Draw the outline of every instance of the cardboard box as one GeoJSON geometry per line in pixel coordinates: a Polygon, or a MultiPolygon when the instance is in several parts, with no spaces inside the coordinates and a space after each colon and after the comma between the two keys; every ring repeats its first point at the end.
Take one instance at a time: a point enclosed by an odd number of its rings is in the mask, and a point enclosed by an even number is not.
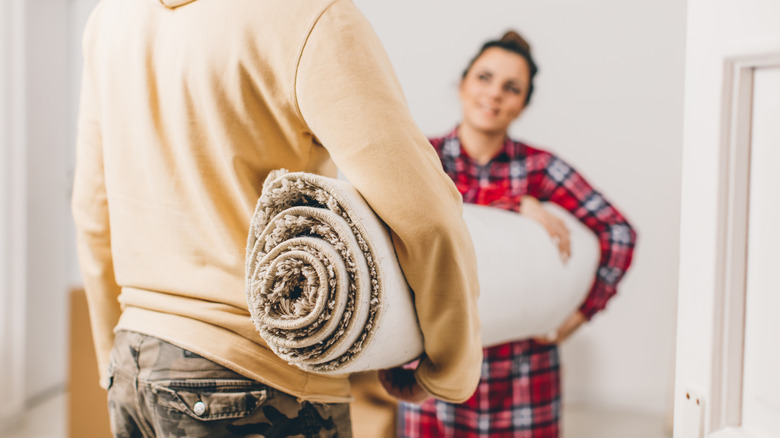
{"type": "Polygon", "coordinates": [[[70,292],[70,328],[69,395],[68,436],[72,438],[92,438],[111,437],[106,396],[106,391],[98,385],[99,380],[85,293],[83,289],[75,289],[70,292]]]}

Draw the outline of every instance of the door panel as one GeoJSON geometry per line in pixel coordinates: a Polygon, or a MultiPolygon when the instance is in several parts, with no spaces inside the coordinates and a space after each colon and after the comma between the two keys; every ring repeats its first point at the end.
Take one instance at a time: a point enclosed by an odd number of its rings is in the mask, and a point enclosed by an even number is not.
{"type": "Polygon", "coordinates": [[[780,372],[780,344],[777,339],[780,329],[780,257],[780,195],[780,88],[780,68],[757,68],[753,78],[753,102],[751,140],[751,152],[747,266],[742,418],[742,427],[760,437],[780,437],[780,372]]]}

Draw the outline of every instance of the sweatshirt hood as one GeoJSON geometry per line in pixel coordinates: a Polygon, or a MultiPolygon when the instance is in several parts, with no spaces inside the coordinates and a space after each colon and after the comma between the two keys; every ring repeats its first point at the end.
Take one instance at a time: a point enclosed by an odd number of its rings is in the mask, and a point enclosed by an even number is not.
{"type": "Polygon", "coordinates": [[[168,8],[175,8],[195,1],[197,0],[159,0],[159,2],[163,5],[168,8]]]}

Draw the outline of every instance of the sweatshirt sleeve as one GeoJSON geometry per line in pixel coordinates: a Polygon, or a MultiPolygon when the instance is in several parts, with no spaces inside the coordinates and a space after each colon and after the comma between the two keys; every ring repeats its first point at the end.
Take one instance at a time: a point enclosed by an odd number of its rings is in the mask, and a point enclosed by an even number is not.
{"type": "Polygon", "coordinates": [[[90,29],[97,13],[97,8],[87,25],[84,35],[83,46],[84,59],[76,144],[76,159],[72,203],[72,209],[76,230],[76,241],[80,268],[88,303],[91,326],[98,364],[101,386],[106,388],[108,382],[106,373],[114,338],[113,329],[119,319],[120,307],[117,298],[121,290],[115,281],[108,210],[103,164],[99,101],[97,93],[98,85],[93,77],[91,59],[93,55],[91,47],[94,42],[90,36],[90,29]]]}
{"type": "Polygon", "coordinates": [[[479,380],[482,355],[477,304],[478,286],[474,249],[462,215],[461,196],[449,178],[443,171],[435,152],[413,120],[387,55],[370,25],[350,1],[336,0],[322,14],[314,25],[302,50],[296,77],[296,97],[301,116],[318,142],[326,148],[341,171],[359,191],[379,217],[389,226],[400,265],[414,293],[415,305],[424,339],[425,355],[416,370],[417,381],[437,398],[454,402],[464,401],[471,396],[479,380]]]}

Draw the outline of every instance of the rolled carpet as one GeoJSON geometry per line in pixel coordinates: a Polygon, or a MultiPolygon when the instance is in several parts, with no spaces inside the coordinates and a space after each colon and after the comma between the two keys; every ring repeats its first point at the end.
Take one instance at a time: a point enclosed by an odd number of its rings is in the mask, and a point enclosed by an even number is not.
{"type": "Polygon", "coordinates": [[[599,245],[595,234],[564,209],[553,203],[544,203],[543,208],[563,220],[569,231],[571,255],[564,264],[557,247],[541,224],[517,213],[490,207],[464,204],[464,219],[472,237],[477,258],[480,293],[478,303],[482,329],[483,346],[492,346],[509,341],[544,335],[557,328],[584,300],[593,283],[600,255],[599,245]]]}
{"type": "Polygon", "coordinates": [[[250,226],[246,260],[246,290],[251,318],[263,339],[279,357],[307,371],[323,373],[346,373],[397,366],[413,360],[423,352],[422,339],[410,291],[396,258],[389,231],[350,183],[312,174],[275,171],[267,177],[250,226]]]}
{"type": "MultiPolygon", "coordinates": [[[[267,344],[281,358],[307,371],[339,374],[397,366],[417,358],[423,351],[422,340],[410,290],[398,264],[389,231],[356,190],[347,182],[311,174],[274,171],[266,180],[252,220],[248,240],[246,263],[246,292],[252,321],[267,344]]],[[[570,231],[571,256],[566,264],[561,261],[556,248],[541,225],[518,214],[494,208],[465,204],[463,213],[476,250],[480,288],[479,306],[484,347],[544,334],[559,325],[583,300],[592,283],[599,256],[599,248],[595,235],[564,210],[554,205],[544,206],[563,219],[570,231]]]]}

